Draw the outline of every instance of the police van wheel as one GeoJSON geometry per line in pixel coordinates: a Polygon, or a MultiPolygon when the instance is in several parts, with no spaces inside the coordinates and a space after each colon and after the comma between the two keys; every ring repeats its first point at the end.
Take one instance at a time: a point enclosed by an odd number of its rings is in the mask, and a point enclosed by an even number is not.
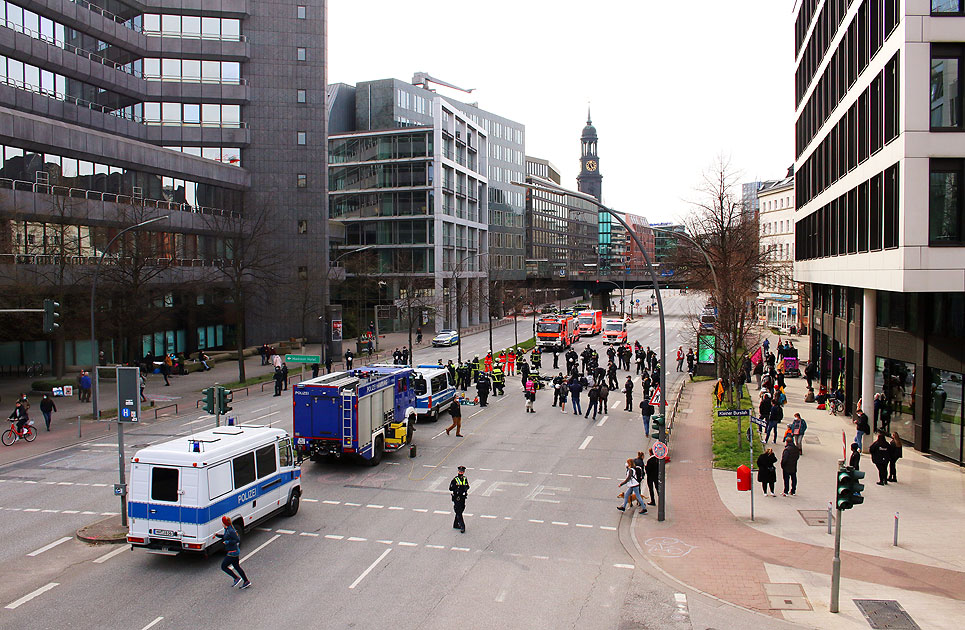
{"type": "Polygon", "coordinates": [[[288,517],[296,515],[298,511],[300,503],[299,493],[295,490],[292,490],[285,508],[284,511],[284,515],[288,517]]]}
{"type": "Polygon", "coordinates": [[[384,445],[382,436],[378,436],[375,441],[373,448],[373,453],[372,458],[368,461],[368,465],[373,467],[379,465],[381,462],[384,451],[384,445]]]}

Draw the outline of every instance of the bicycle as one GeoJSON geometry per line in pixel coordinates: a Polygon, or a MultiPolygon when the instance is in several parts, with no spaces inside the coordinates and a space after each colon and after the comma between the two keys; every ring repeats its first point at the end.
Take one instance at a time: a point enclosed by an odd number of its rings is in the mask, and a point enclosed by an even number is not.
{"type": "Polygon", "coordinates": [[[837,415],[844,412],[844,402],[836,398],[829,398],[828,405],[829,413],[832,415],[837,415]]]}
{"type": "Polygon", "coordinates": [[[9,446],[15,443],[17,440],[22,438],[28,442],[34,441],[37,436],[37,432],[34,427],[33,421],[28,421],[22,432],[17,431],[17,421],[13,421],[10,428],[2,433],[0,440],[4,446],[9,446]]]}
{"type": "Polygon", "coordinates": [[[44,367],[42,363],[38,362],[35,362],[26,368],[26,376],[30,378],[38,377],[42,377],[44,374],[44,367]]]}

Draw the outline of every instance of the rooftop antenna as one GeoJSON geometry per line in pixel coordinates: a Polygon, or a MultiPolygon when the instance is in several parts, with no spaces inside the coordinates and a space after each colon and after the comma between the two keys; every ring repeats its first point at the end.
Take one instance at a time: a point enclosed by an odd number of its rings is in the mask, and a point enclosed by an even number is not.
{"type": "Polygon", "coordinates": [[[435,78],[424,72],[417,72],[413,75],[412,84],[419,86],[429,91],[435,91],[428,85],[432,83],[467,93],[472,93],[475,88],[465,89],[444,81],[435,78]]]}

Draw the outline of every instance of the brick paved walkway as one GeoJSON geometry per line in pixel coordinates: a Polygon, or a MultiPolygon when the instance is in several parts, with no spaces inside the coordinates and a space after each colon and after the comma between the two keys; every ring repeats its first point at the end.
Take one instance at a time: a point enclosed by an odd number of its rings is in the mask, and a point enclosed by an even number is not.
{"type": "MultiPolygon", "coordinates": [[[[680,407],[693,409],[690,414],[680,413],[675,421],[673,444],[673,463],[668,466],[667,519],[662,523],[656,522],[655,515],[636,519],[636,538],[654,563],[683,583],[729,602],[780,618],[780,612],[770,608],[761,584],[770,582],[765,569],[765,563],[796,568],[830,575],[833,553],[832,549],[796,542],[754,530],[738,520],[721,501],[712,477],[711,435],[710,424],[712,382],[688,384],[689,400],[680,407]]],[[[965,601],[965,573],[858,553],[842,552],[842,577],[965,601]]]]}

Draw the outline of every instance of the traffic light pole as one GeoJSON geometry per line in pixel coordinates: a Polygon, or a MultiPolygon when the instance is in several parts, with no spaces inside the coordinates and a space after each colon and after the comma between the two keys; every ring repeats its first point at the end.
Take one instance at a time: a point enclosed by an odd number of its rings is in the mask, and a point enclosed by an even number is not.
{"type": "Polygon", "coordinates": [[[832,565],[832,574],[830,604],[830,612],[835,613],[839,612],[840,567],[841,562],[840,558],[842,510],[840,508],[836,510],[835,541],[834,544],[834,555],[832,565]]]}

